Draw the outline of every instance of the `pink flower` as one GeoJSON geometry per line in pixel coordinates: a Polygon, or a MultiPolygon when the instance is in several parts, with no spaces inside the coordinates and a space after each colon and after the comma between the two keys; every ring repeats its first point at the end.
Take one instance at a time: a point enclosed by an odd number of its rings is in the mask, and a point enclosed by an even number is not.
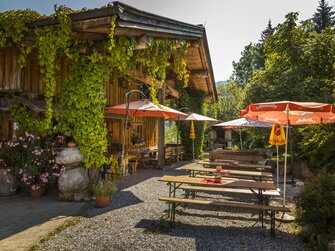
{"type": "Polygon", "coordinates": [[[32,191],[33,190],[36,190],[40,188],[40,186],[36,184],[35,186],[35,184],[31,186],[32,191]]]}

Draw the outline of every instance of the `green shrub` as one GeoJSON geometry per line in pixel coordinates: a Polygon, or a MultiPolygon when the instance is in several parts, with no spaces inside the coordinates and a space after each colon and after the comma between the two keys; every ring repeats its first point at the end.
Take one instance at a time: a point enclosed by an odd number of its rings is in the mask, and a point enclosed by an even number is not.
{"type": "Polygon", "coordinates": [[[91,187],[91,189],[94,195],[97,196],[109,196],[116,192],[117,190],[116,186],[111,182],[106,180],[100,180],[97,184],[93,184],[91,187]]]}
{"type": "Polygon", "coordinates": [[[296,220],[298,224],[303,227],[308,224],[312,225],[314,230],[316,234],[327,233],[331,233],[335,232],[335,175],[322,171],[318,176],[314,177],[307,181],[302,189],[299,194],[295,197],[296,209],[296,220]]]}

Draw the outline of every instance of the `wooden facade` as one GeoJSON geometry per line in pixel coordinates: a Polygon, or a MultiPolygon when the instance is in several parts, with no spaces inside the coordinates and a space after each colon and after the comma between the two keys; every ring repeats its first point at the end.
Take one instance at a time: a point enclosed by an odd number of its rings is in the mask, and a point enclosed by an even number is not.
{"type": "MultiPolygon", "coordinates": [[[[0,89],[2,94],[2,98],[11,93],[24,96],[28,99],[34,100],[39,98],[43,98],[43,92],[44,88],[43,79],[40,72],[40,68],[38,64],[37,57],[32,56],[27,59],[27,64],[25,68],[21,69],[18,63],[18,51],[13,49],[2,49],[0,52],[0,89]]],[[[131,119],[135,127],[141,124],[143,138],[143,142],[134,144],[131,143],[131,131],[135,129],[127,129],[127,148],[150,147],[156,146],[158,137],[157,132],[157,118],[135,117],[131,119]]],[[[120,86],[117,81],[112,81],[105,85],[107,102],[105,106],[112,106],[125,103],[124,94],[130,90],[137,89],[137,84],[129,84],[127,89],[120,86]]],[[[113,136],[109,141],[116,145],[121,145],[123,137],[124,120],[122,116],[116,116],[114,117],[106,116],[106,124],[109,134],[113,136]]],[[[12,126],[14,119],[10,116],[10,112],[8,107],[4,105],[0,113],[0,137],[10,137],[13,131],[12,126]]],[[[64,59],[61,63],[61,69],[57,75],[57,82],[55,94],[55,100],[59,96],[62,84],[68,73],[68,67],[64,59]]],[[[132,101],[140,99],[136,93],[131,98],[132,101]]]]}
{"type": "MultiPolygon", "coordinates": [[[[115,31],[115,36],[135,37],[139,42],[148,40],[140,38],[155,38],[178,39],[189,41],[191,45],[186,56],[187,65],[190,72],[190,86],[195,89],[203,91],[209,102],[215,102],[217,98],[206,35],[204,27],[185,23],[138,10],[132,7],[116,1],[113,6],[76,13],[68,15],[73,20],[71,37],[90,40],[104,40],[110,31],[112,16],[117,15],[117,23],[115,31]]],[[[31,54],[27,60],[26,67],[22,69],[18,65],[19,53],[18,48],[14,46],[10,48],[0,49],[0,136],[8,137],[12,134],[13,120],[10,114],[10,102],[7,96],[12,94],[27,99],[24,105],[30,102],[44,101],[43,94],[45,89],[36,54],[31,54]]],[[[131,119],[134,127],[127,130],[127,148],[155,147],[158,142],[158,118],[135,117],[131,119]],[[131,136],[134,132],[140,140],[136,142],[132,141],[131,136]]],[[[112,106],[125,103],[124,95],[127,91],[140,88],[141,85],[150,83],[148,78],[140,70],[128,73],[138,82],[128,84],[127,88],[121,87],[116,79],[105,85],[107,102],[105,106],[112,106]]],[[[122,144],[124,123],[124,117],[115,115],[105,114],[106,125],[109,133],[109,141],[111,146],[122,144]]],[[[66,60],[61,60],[60,70],[57,74],[57,82],[55,94],[56,103],[68,71],[68,66],[66,60]]],[[[28,24],[31,29],[44,26],[57,25],[57,19],[45,18],[28,24]]],[[[175,74],[170,74],[165,82],[169,84],[167,93],[178,98],[178,94],[173,88],[175,80],[175,74]]],[[[132,101],[138,100],[140,96],[132,95],[132,101]]]]}

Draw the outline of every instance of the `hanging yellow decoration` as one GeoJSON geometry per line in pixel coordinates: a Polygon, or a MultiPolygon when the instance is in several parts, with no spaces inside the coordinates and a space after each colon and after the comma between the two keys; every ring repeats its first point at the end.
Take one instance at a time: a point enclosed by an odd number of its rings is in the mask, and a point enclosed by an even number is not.
{"type": "Polygon", "coordinates": [[[284,130],[283,125],[273,124],[269,140],[269,143],[273,145],[284,145],[286,143],[285,134],[284,130]]]}
{"type": "Polygon", "coordinates": [[[191,125],[189,138],[191,139],[195,139],[195,135],[194,124],[192,120],[191,125]]]}

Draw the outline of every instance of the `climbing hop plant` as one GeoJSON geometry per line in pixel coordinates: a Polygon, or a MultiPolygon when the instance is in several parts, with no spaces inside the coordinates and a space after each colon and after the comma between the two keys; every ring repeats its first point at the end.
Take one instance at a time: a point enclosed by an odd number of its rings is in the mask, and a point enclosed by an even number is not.
{"type": "Polygon", "coordinates": [[[0,48],[5,47],[9,42],[13,42],[19,45],[23,40],[29,29],[27,25],[28,23],[41,17],[40,13],[27,9],[29,10],[14,10],[0,13],[0,48]]]}
{"type": "Polygon", "coordinates": [[[43,118],[39,116],[34,116],[25,108],[18,106],[12,110],[21,125],[25,125],[35,132],[42,134],[50,133],[54,129],[53,120],[55,116],[58,123],[57,129],[75,138],[84,157],[86,167],[96,166],[100,167],[105,163],[110,163],[103,155],[107,148],[106,129],[104,122],[104,108],[106,104],[105,84],[116,75],[129,78],[129,70],[136,69],[137,65],[142,64],[144,73],[150,76],[152,80],[150,87],[151,99],[158,104],[157,91],[163,87],[167,69],[173,62],[173,70],[186,87],[189,77],[185,57],[189,44],[183,41],[164,39],[151,39],[149,48],[141,50],[135,50],[136,39],[122,36],[115,37],[115,28],[117,24],[117,17],[113,16],[108,39],[102,41],[102,48],[91,41],[83,41],[71,38],[71,20],[67,15],[73,11],[63,6],[55,9],[55,14],[51,16],[57,25],[38,27],[32,28],[28,23],[41,17],[36,13],[31,11],[23,12],[14,12],[0,13],[0,48],[12,43],[16,43],[20,51],[19,63],[22,68],[26,65],[27,56],[37,52],[38,62],[45,87],[44,93],[46,106],[46,111],[43,118]],[[66,61],[69,67],[66,80],[61,89],[59,107],[54,111],[54,100],[56,85],[56,77],[60,75],[60,67],[62,59],[66,61]],[[87,51],[81,51],[80,46],[89,47],[87,51]]]}
{"type": "Polygon", "coordinates": [[[47,27],[39,28],[35,29],[35,34],[36,38],[33,47],[36,47],[38,51],[38,60],[45,85],[45,89],[44,92],[46,105],[45,120],[44,126],[45,131],[50,131],[52,127],[53,107],[53,97],[55,93],[56,81],[55,72],[59,70],[59,64],[57,62],[60,58],[64,54],[69,56],[69,47],[71,28],[71,19],[66,15],[56,13],[56,17],[57,17],[60,23],[60,28],[51,27],[47,27]]]}
{"type": "Polygon", "coordinates": [[[68,135],[72,135],[78,144],[81,152],[84,156],[84,163],[87,168],[94,166],[100,168],[103,164],[108,163],[108,159],[103,155],[107,150],[107,130],[104,121],[103,114],[106,102],[106,97],[104,85],[108,80],[109,70],[108,64],[104,63],[102,54],[95,52],[90,55],[82,55],[74,60],[71,65],[70,73],[62,89],[59,114],[60,129],[68,135]]]}

